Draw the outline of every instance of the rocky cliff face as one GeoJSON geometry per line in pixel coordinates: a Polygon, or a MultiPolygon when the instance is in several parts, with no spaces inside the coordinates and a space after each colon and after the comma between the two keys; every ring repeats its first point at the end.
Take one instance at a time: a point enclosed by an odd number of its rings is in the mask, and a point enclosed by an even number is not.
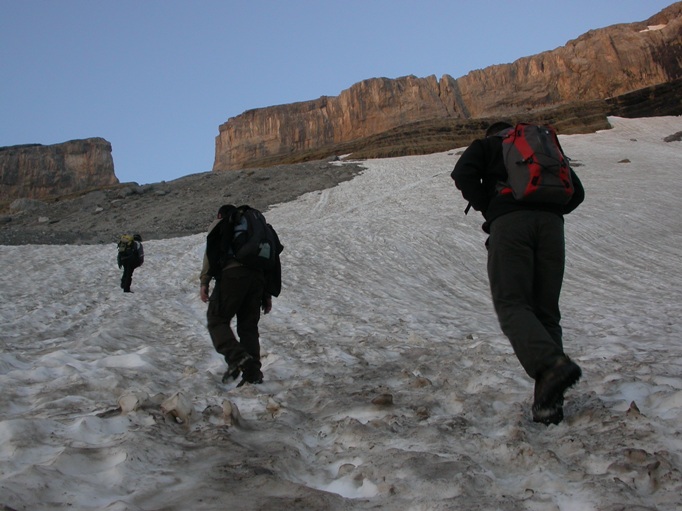
{"type": "Polygon", "coordinates": [[[0,147],[0,195],[3,201],[9,201],[18,198],[46,198],[119,183],[114,172],[111,143],[101,138],[80,139],[52,145],[42,145],[38,144],[0,147]]]}
{"type": "Polygon", "coordinates": [[[529,105],[536,108],[567,102],[609,98],[642,88],[682,78],[682,2],[673,5],[645,22],[616,25],[600,30],[593,30],[555,50],[520,59],[511,64],[492,67],[470,73],[456,81],[451,94],[466,114],[475,117],[527,110],[529,105]]]}
{"type": "Polygon", "coordinates": [[[520,59],[510,64],[493,66],[472,72],[457,80],[446,74],[438,81],[435,76],[420,78],[411,76],[394,79],[376,78],[357,83],[335,97],[323,97],[316,100],[252,110],[230,119],[219,128],[213,170],[228,170],[276,163],[294,154],[334,147],[376,135],[409,123],[433,119],[470,119],[522,113],[572,102],[611,98],[632,91],[682,78],[682,2],[677,2],[644,22],[616,25],[603,29],[591,31],[555,50],[520,59]]]}

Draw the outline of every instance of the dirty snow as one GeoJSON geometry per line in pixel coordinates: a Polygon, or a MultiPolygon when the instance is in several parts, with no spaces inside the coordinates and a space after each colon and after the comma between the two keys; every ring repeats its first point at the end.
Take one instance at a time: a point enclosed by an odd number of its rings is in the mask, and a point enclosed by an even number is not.
{"type": "Polygon", "coordinates": [[[567,394],[564,423],[549,428],[530,421],[533,382],[523,372],[497,324],[489,298],[480,215],[462,215],[466,205],[449,177],[460,149],[432,155],[366,161],[367,170],[353,180],[272,208],[266,215],[283,239],[284,290],[261,325],[265,382],[258,386],[221,385],[224,362],[213,350],[205,326],[205,307],[197,295],[204,235],[145,243],[146,264],[134,273],[133,294],[121,293],[114,246],[0,246],[0,347],[0,508],[20,510],[181,510],[330,509],[444,510],[449,509],[554,510],[679,509],[682,505],[682,144],[662,139],[682,130],[681,117],[610,119],[615,129],[560,138],[586,188],[586,202],[566,219],[567,268],[562,300],[565,351],[583,367],[583,380],[567,394]]]}

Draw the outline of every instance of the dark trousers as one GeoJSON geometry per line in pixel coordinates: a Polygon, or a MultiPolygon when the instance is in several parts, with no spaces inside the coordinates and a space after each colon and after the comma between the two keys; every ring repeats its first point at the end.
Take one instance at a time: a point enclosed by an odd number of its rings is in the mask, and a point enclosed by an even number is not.
{"type": "Polygon", "coordinates": [[[121,288],[126,292],[130,292],[130,288],[132,283],[132,278],[134,270],[136,266],[132,264],[123,264],[123,274],[121,280],[121,288]]]}
{"type": "Polygon", "coordinates": [[[252,270],[241,266],[224,270],[210,297],[207,314],[207,325],[215,350],[224,356],[228,365],[233,365],[237,362],[247,353],[255,359],[260,361],[260,350],[258,325],[265,282],[262,271],[252,270]],[[231,327],[231,320],[236,317],[237,339],[231,327]]]}
{"type": "Polygon", "coordinates": [[[508,338],[518,359],[529,376],[533,378],[563,355],[561,320],[559,300],[563,279],[565,261],[564,218],[549,212],[525,210],[504,215],[492,221],[488,250],[488,274],[493,302],[502,331],[508,338]]]}

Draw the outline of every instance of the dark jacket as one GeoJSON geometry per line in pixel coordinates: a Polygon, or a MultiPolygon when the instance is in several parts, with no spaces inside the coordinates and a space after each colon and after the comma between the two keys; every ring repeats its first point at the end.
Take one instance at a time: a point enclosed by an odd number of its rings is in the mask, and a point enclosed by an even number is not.
{"type": "MultiPolygon", "coordinates": [[[[220,247],[220,240],[225,236],[231,240],[231,227],[227,226],[225,221],[221,219],[216,219],[209,227],[207,237],[207,247],[204,254],[202,268],[200,275],[200,282],[202,286],[207,286],[213,278],[219,279],[221,271],[228,268],[243,266],[242,264],[236,261],[233,254],[228,259],[223,267],[219,262],[220,258],[219,253],[215,253],[220,247]],[[214,268],[220,268],[217,272],[214,268]],[[209,246],[214,247],[209,250],[209,246]],[[226,233],[223,229],[227,229],[226,233]]],[[[265,291],[268,295],[278,297],[281,291],[281,264],[278,253],[276,258],[275,265],[267,271],[263,272],[265,280],[265,291]]]]}
{"type": "Polygon", "coordinates": [[[119,268],[122,266],[129,266],[136,268],[143,265],[144,259],[144,249],[142,243],[138,241],[134,241],[132,247],[128,250],[124,252],[118,252],[117,261],[119,268]]]}
{"type": "Polygon", "coordinates": [[[502,137],[493,136],[475,140],[464,152],[460,157],[451,175],[457,187],[462,193],[464,199],[468,201],[474,209],[482,213],[486,221],[483,225],[484,231],[489,232],[489,224],[500,216],[515,211],[533,209],[553,212],[559,215],[567,214],[574,210],[584,199],[584,189],[577,175],[571,169],[571,175],[575,191],[569,202],[565,205],[550,203],[538,203],[518,201],[510,194],[499,195],[496,190],[498,183],[507,181],[507,172],[504,165],[502,150],[502,137]]]}

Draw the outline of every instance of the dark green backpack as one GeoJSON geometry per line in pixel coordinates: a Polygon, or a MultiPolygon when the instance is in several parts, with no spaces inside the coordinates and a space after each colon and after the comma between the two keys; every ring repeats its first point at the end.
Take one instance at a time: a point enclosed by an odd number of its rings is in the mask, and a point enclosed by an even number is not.
{"type": "Polygon", "coordinates": [[[234,258],[241,263],[250,268],[268,270],[273,268],[283,248],[273,227],[267,223],[261,212],[248,206],[240,206],[233,215],[233,229],[232,248],[234,252],[234,258]]]}
{"type": "Polygon", "coordinates": [[[221,220],[208,235],[206,252],[209,263],[209,274],[214,277],[218,277],[223,268],[228,264],[230,260],[235,260],[247,267],[267,271],[277,266],[279,255],[283,249],[275,229],[267,223],[261,212],[247,205],[243,205],[233,210],[229,216],[225,216],[221,220]]]}

